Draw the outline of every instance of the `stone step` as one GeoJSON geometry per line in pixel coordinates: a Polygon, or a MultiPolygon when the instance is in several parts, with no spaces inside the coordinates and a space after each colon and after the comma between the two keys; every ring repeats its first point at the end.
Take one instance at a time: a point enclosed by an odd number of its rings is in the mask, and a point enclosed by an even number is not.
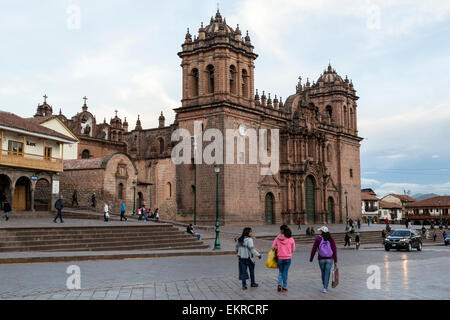
{"type": "Polygon", "coordinates": [[[0,252],[2,248],[23,246],[28,247],[28,246],[45,245],[71,244],[75,245],[79,244],[100,243],[122,243],[127,242],[127,243],[135,241],[137,243],[144,241],[153,241],[156,243],[160,243],[174,241],[182,241],[190,239],[194,239],[194,237],[187,235],[183,235],[177,234],[172,236],[166,237],[149,237],[149,236],[131,237],[124,238],[120,237],[90,238],[84,238],[54,239],[50,240],[46,239],[33,240],[19,241],[9,241],[0,243],[0,252]]]}
{"type": "Polygon", "coordinates": [[[197,240],[193,237],[174,240],[164,242],[151,240],[139,241],[132,240],[124,241],[116,240],[118,241],[104,242],[80,243],[68,243],[64,244],[60,243],[50,244],[34,244],[29,246],[20,244],[16,246],[6,247],[1,247],[0,252],[13,252],[36,251],[99,251],[122,250],[138,250],[142,248],[148,250],[152,250],[160,248],[191,246],[195,247],[204,245],[203,242],[197,240]]]}

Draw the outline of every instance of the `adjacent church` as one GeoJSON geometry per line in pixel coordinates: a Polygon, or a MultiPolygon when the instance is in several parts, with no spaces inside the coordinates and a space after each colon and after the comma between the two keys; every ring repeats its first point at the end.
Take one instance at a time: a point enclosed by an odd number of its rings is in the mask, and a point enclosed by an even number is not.
{"type": "MultiPolygon", "coordinates": [[[[216,212],[216,173],[218,178],[220,224],[243,225],[293,223],[299,218],[305,223],[334,223],[345,222],[347,208],[350,217],[356,219],[361,216],[360,171],[360,141],[357,126],[357,96],[352,82],[339,76],[330,65],[316,81],[303,83],[300,77],[295,92],[284,101],[280,98],[254,89],[255,54],[248,32],[243,36],[238,26],[233,30],[218,11],[207,26],[202,25],[194,37],[188,31],[179,53],[182,69],[182,105],[175,109],[176,116],[174,124],[166,125],[162,112],[157,128],[143,129],[139,117],[134,129],[130,129],[126,120],[122,121],[117,114],[108,122],[98,123],[94,115],[90,113],[85,99],[81,112],[69,119],[60,113],[56,117],[68,127],[79,140],[77,159],[65,161],[64,172],[61,176],[61,187],[66,199],[70,199],[74,190],[78,191],[80,205],[89,206],[91,195],[95,193],[99,204],[108,201],[116,211],[124,200],[129,210],[142,205],[160,209],[161,218],[187,222],[193,220],[195,210],[198,223],[213,224],[216,212]],[[175,144],[171,138],[175,129],[186,129],[194,133],[194,122],[200,123],[203,131],[212,128],[223,131],[227,129],[278,129],[280,134],[279,152],[280,158],[279,171],[273,175],[260,175],[261,164],[221,164],[216,166],[204,164],[174,164],[171,155],[175,144]],[[87,184],[89,177],[96,182],[87,184]]],[[[35,118],[53,117],[51,106],[39,105],[35,118]]],[[[248,155],[235,155],[248,161],[248,155]]],[[[270,153],[272,147],[269,142],[267,148],[270,153]]],[[[209,143],[203,142],[203,148],[209,143]]]]}

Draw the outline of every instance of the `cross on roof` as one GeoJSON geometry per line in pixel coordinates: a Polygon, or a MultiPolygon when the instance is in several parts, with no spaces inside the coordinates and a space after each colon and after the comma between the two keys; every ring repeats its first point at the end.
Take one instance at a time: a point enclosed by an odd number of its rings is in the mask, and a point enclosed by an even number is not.
{"type": "Polygon", "coordinates": [[[85,95],[83,98],[84,102],[84,105],[86,105],[88,99],[85,95]]]}
{"type": "Polygon", "coordinates": [[[46,103],[46,99],[48,98],[46,94],[45,93],[43,97],[44,99],[44,103],[46,103]]]}
{"type": "Polygon", "coordinates": [[[113,112],[115,112],[115,116],[117,117],[117,113],[118,113],[117,109],[113,112]]]}

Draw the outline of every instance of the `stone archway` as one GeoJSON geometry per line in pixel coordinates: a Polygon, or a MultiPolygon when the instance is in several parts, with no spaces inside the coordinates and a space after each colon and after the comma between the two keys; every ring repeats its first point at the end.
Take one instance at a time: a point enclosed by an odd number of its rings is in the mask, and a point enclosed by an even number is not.
{"type": "Polygon", "coordinates": [[[9,201],[7,202],[11,203],[11,180],[7,175],[1,174],[0,175],[0,199],[1,205],[0,209],[3,210],[3,206],[4,202],[9,201]]]}
{"type": "Polygon", "coordinates": [[[310,175],[306,178],[305,183],[305,193],[306,213],[306,217],[307,223],[311,224],[315,222],[316,208],[316,197],[315,192],[316,184],[315,180],[313,176],[310,175]]]}
{"type": "Polygon", "coordinates": [[[13,208],[16,211],[27,211],[31,210],[31,182],[28,177],[22,176],[16,181],[14,193],[13,208]]]}
{"type": "Polygon", "coordinates": [[[43,178],[38,180],[35,186],[34,199],[34,207],[35,211],[50,211],[51,209],[52,196],[51,192],[52,192],[50,183],[47,179],[43,178]]]}
{"type": "Polygon", "coordinates": [[[269,225],[273,224],[275,223],[274,206],[274,195],[270,192],[266,194],[265,199],[265,223],[269,225]]]}

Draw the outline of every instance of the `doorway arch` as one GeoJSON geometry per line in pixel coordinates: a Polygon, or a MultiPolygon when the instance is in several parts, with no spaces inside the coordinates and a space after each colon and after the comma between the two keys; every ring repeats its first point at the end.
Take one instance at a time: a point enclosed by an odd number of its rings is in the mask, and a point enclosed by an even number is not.
{"type": "Polygon", "coordinates": [[[138,192],[137,207],[138,208],[142,208],[143,204],[143,194],[142,192],[138,192]]]}
{"type": "Polygon", "coordinates": [[[1,174],[0,175],[0,197],[1,205],[0,209],[3,210],[3,205],[5,201],[7,201],[11,204],[11,180],[7,175],[1,174]]]}
{"type": "Polygon", "coordinates": [[[314,223],[315,221],[316,208],[315,193],[315,180],[311,175],[306,178],[305,187],[306,212],[307,222],[310,223],[314,223]]]}
{"type": "Polygon", "coordinates": [[[265,199],[265,223],[270,225],[275,223],[274,210],[274,195],[270,192],[266,194],[265,199]]]}
{"type": "Polygon", "coordinates": [[[24,177],[21,177],[16,181],[14,193],[13,209],[16,211],[29,211],[31,208],[31,182],[29,178],[22,176],[24,177]]]}
{"type": "Polygon", "coordinates": [[[34,203],[34,209],[37,211],[50,211],[51,199],[51,187],[50,182],[46,179],[43,178],[38,180],[35,186],[34,203]]]}

